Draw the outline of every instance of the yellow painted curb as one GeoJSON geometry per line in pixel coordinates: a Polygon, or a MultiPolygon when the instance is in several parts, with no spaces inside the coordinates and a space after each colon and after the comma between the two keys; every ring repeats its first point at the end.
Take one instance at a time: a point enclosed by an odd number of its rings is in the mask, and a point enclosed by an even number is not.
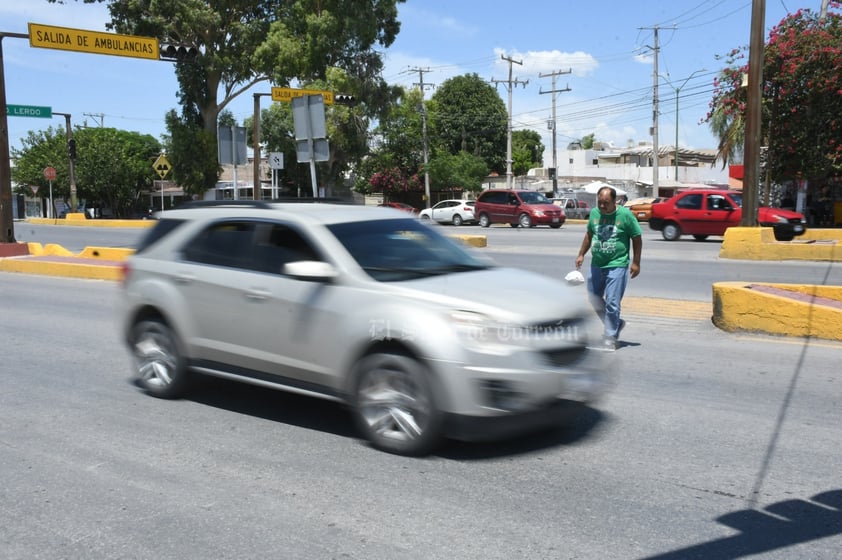
{"type": "Polygon", "coordinates": [[[116,281],[121,281],[123,277],[122,267],[110,265],[33,261],[25,258],[2,258],[0,262],[0,271],[66,277],[116,281]]]}
{"type": "Polygon", "coordinates": [[[158,222],[155,220],[140,220],[118,219],[86,219],[82,218],[64,219],[36,218],[29,218],[25,221],[34,224],[97,227],[136,228],[147,228],[152,227],[158,222]]]}
{"type": "Polygon", "coordinates": [[[487,236],[481,235],[465,235],[455,234],[450,236],[451,237],[459,240],[469,245],[476,247],[487,247],[487,236]]]}
{"type": "Polygon", "coordinates": [[[804,235],[796,237],[793,241],[783,242],[775,240],[772,227],[731,227],[726,230],[719,256],[723,258],[751,260],[801,260],[842,262],[842,229],[808,229],[804,235]]]}
{"type": "Polygon", "coordinates": [[[135,252],[135,249],[106,247],[87,247],[76,256],[81,258],[85,258],[116,261],[122,261],[135,252]]]}
{"type": "MultiPolygon", "coordinates": [[[[842,340],[842,310],[808,301],[800,301],[751,289],[748,282],[722,282],[713,284],[713,322],[720,329],[731,332],[739,331],[762,332],[773,334],[804,337],[808,336],[832,340],[842,340]]],[[[828,298],[842,302],[842,286],[814,286],[806,285],[761,283],[763,285],[818,297],[828,298]]]]}

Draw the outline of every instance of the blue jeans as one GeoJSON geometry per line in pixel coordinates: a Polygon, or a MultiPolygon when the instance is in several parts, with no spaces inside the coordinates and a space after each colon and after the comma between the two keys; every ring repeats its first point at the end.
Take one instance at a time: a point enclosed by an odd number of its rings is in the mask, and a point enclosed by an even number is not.
{"type": "Polygon", "coordinates": [[[591,266],[588,281],[588,288],[594,308],[604,324],[604,336],[616,340],[620,327],[620,320],[621,303],[629,277],[628,268],[624,267],[614,268],[603,268],[591,266]]]}

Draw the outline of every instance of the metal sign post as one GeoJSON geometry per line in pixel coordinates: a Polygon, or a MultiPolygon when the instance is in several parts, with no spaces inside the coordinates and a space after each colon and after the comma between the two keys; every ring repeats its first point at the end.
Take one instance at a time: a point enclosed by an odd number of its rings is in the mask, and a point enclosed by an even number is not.
{"type": "Polygon", "coordinates": [[[220,126],[217,128],[218,150],[218,158],[220,165],[233,164],[234,200],[239,200],[238,188],[237,167],[238,165],[247,163],[246,140],[246,131],[244,127],[238,127],[220,126]]]}
{"type": "Polygon", "coordinates": [[[319,198],[315,162],[320,161],[329,161],[329,148],[326,133],[326,125],[324,107],[324,101],[322,95],[306,95],[292,99],[293,114],[296,144],[297,158],[300,163],[309,161],[311,174],[311,178],[314,198],[319,198]]]}
{"type": "Polygon", "coordinates": [[[153,168],[161,178],[161,211],[164,212],[164,182],[163,180],[169,172],[171,168],[171,164],[166,158],[165,154],[161,153],[153,164],[153,168]]]}
{"type": "Polygon", "coordinates": [[[49,187],[49,197],[48,218],[54,218],[53,194],[52,185],[52,181],[56,179],[56,171],[54,167],[48,166],[43,170],[44,176],[48,181],[49,187]]]}

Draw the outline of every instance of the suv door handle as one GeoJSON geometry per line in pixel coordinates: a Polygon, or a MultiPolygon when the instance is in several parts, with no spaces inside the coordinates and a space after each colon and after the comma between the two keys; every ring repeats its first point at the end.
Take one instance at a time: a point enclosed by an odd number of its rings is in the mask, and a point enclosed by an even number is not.
{"type": "Polygon", "coordinates": [[[271,295],[269,291],[263,289],[253,288],[245,291],[244,295],[246,299],[253,301],[260,301],[267,300],[271,295]]]}
{"type": "Polygon", "coordinates": [[[196,279],[195,275],[187,273],[177,273],[175,276],[175,281],[180,284],[190,284],[196,279]]]}

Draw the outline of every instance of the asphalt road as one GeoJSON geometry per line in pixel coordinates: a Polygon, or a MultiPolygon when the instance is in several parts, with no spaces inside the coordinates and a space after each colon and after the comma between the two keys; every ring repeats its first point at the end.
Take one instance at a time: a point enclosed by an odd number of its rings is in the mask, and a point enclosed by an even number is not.
{"type": "MultiPolygon", "coordinates": [[[[771,282],[826,285],[842,285],[842,265],[835,263],[784,261],[744,261],[718,258],[722,238],[712,238],[701,243],[689,238],[673,242],[664,241],[658,232],[653,232],[643,225],[643,259],[641,275],[629,283],[627,296],[634,296],[711,302],[712,283],[724,281],[771,282]]],[[[582,223],[570,223],[557,230],[541,227],[526,230],[504,226],[487,228],[476,226],[435,226],[446,234],[486,235],[488,246],[479,250],[500,264],[528,269],[560,279],[572,269],[585,229],[582,223]]],[[[86,246],[120,247],[134,248],[147,230],[139,228],[110,228],[40,225],[17,222],[15,226],[15,237],[20,242],[56,243],[73,252],[81,252],[86,246]]]]}
{"type": "Polygon", "coordinates": [[[411,459],[375,452],[356,437],[346,411],[329,402],[214,380],[203,384],[188,400],[166,401],[147,397],[132,383],[127,354],[116,329],[119,287],[116,283],[0,273],[3,390],[0,404],[0,559],[352,558],[357,559],[587,559],[700,558],[837,559],[842,546],[842,452],[840,343],[723,333],[706,321],[631,316],[617,358],[617,386],[571,427],[507,442],[479,445],[450,442],[429,458],[411,459]]]}

